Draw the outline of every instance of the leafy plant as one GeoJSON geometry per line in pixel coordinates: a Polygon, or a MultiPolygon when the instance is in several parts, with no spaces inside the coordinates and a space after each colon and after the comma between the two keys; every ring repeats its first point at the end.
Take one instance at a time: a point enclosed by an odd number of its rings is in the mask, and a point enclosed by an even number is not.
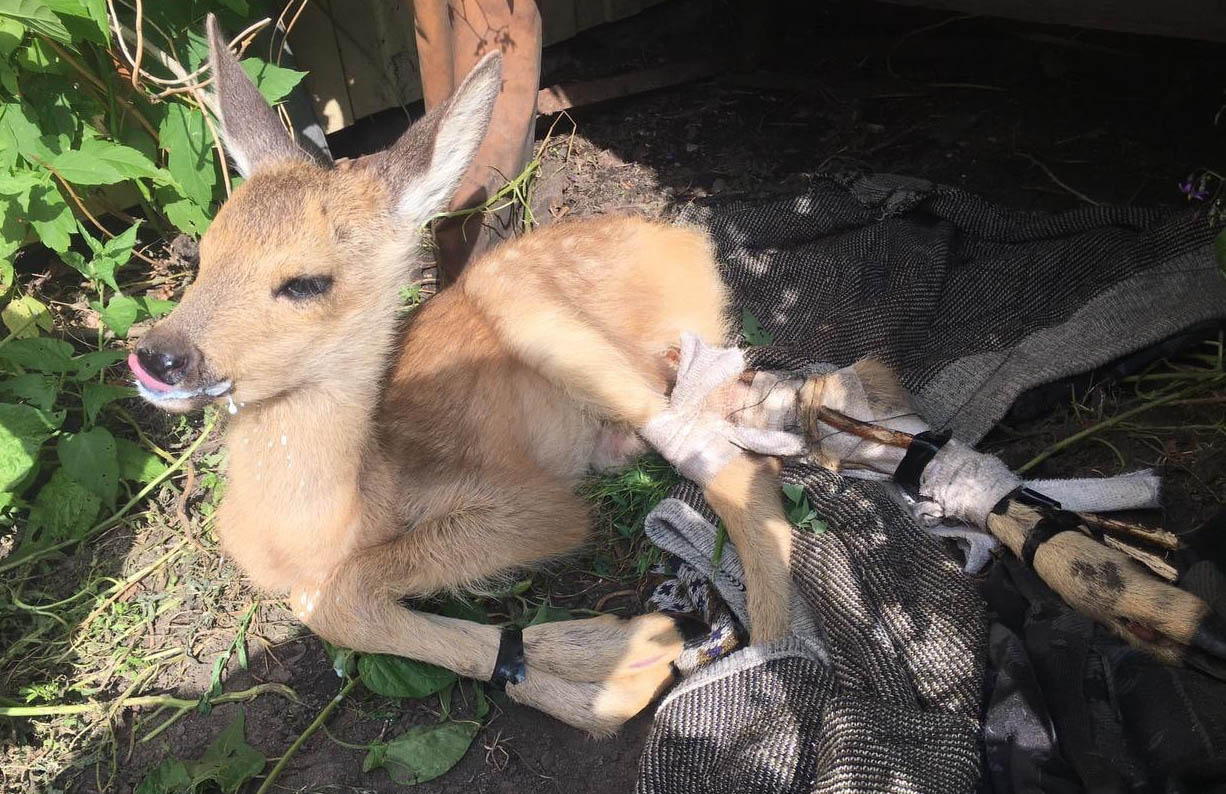
{"type": "Polygon", "coordinates": [[[801,486],[789,484],[783,484],[782,489],[786,499],[786,512],[791,523],[799,528],[819,534],[825,532],[827,525],[811,507],[801,486]]]}
{"type": "Polygon", "coordinates": [[[488,714],[489,706],[482,687],[474,686],[477,703],[475,720],[461,721],[448,720],[437,724],[413,726],[387,743],[379,742],[372,744],[363,762],[363,770],[368,772],[383,767],[394,781],[402,785],[412,785],[429,781],[447,772],[459,762],[472,743],[483,719],[488,714]]]}
{"type": "MultiPolygon", "coordinates": [[[[149,260],[139,249],[140,234],[203,233],[229,185],[200,82],[207,51],[202,19],[208,11],[218,11],[227,27],[238,30],[252,10],[246,0],[201,0],[148,4],[138,13],[123,0],[0,0],[0,319],[9,333],[0,340],[0,487],[0,522],[26,525],[16,559],[83,536],[106,510],[114,510],[121,490],[152,481],[165,467],[157,452],[114,433],[105,415],[114,403],[135,394],[129,386],[108,382],[107,369],[127,356],[118,346],[136,323],[169,313],[175,303],[122,288],[121,274],[135,258],[149,260]],[[67,330],[74,318],[56,315],[19,271],[26,260],[41,271],[50,257],[80,276],[82,293],[75,303],[97,329],[89,343],[67,330]],[[119,210],[132,203],[140,205],[144,225],[119,210]],[[117,231],[113,219],[127,219],[117,231]]],[[[304,74],[252,57],[242,63],[269,101],[277,101],[293,89],[304,74]]]]}
{"type": "Polygon", "coordinates": [[[261,753],[245,741],[244,713],[240,710],[232,723],[220,733],[197,761],[184,761],[173,758],[165,761],[149,773],[136,790],[136,794],[180,794],[197,791],[206,783],[213,782],[224,794],[233,794],[247,781],[262,771],[267,762],[261,753]]]}

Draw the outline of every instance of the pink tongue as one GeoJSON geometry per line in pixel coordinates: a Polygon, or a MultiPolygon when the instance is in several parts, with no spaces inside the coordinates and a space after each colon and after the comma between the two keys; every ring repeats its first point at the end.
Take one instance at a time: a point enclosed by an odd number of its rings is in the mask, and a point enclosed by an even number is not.
{"type": "Polygon", "coordinates": [[[150,374],[142,367],[136,354],[132,353],[128,358],[127,362],[129,367],[140,382],[146,387],[154,391],[164,392],[172,390],[173,386],[163,383],[150,374]]]}

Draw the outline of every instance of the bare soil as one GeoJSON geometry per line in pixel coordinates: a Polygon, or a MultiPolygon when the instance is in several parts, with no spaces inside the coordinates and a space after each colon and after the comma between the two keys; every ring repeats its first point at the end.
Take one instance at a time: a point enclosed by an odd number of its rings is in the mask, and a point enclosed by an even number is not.
{"type": "MultiPolygon", "coordinates": [[[[690,202],[762,198],[803,189],[810,175],[840,161],[961,186],[1008,207],[1059,211],[1090,201],[1115,204],[1174,205],[1184,200],[1176,186],[1194,168],[1221,164],[1221,137],[1213,122],[1222,100],[1222,47],[947,15],[868,3],[806,3],[771,11],[759,60],[743,50],[732,3],[680,0],[606,29],[592,31],[546,54],[546,83],[704,57],[734,63],[711,79],[572,112],[574,136],[565,120],[556,126],[534,202],[542,219],[630,211],[661,217],[690,202]]],[[[506,792],[624,793],[631,790],[650,715],[642,715],[613,739],[595,741],[535,711],[499,703],[460,764],[440,779],[416,787],[420,794],[506,792]]],[[[1226,438],[1219,430],[1110,431],[1049,460],[1036,474],[1110,474],[1143,466],[1159,467],[1168,484],[1166,526],[1181,533],[1196,528],[1221,509],[1226,489],[1226,438]]],[[[269,756],[280,756],[340,687],[318,640],[306,636],[274,605],[264,605],[259,633],[269,644],[254,643],[247,672],[232,659],[224,679],[227,692],[265,681],[288,683],[303,699],[301,705],[266,696],[244,705],[248,740],[269,756]]],[[[538,579],[535,592],[561,606],[641,611],[651,583],[624,574],[638,548],[606,539],[595,542],[595,554],[538,579]]],[[[1102,386],[1076,396],[1087,407],[1076,411],[1070,397],[1042,417],[996,431],[987,446],[1015,465],[1135,399],[1127,388],[1102,386]]],[[[390,791],[399,789],[384,772],[362,773],[363,752],[342,746],[321,731],[303,746],[276,785],[280,791],[390,791]]],[[[342,704],[327,725],[335,739],[359,745],[437,718],[437,701],[406,705],[357,693],[342,704]]],[[[229,705],[185,718],[152,743],[136,744],[121,764],[115,790],[129,790],[167,754],[196,758],[237,707],[229,705]]],[[[1160,427],[1223,425],[1225,406],[1218,402],[1153,410],[1142,421],[1160,427]]],[[[190,697],[207,688],[212,654],[202,649],[170,688],[190,697]]],[[[359,154],[364,137],[355,133],[337,142],[340,154],[359,154]]],[[[514,613],[514,598],[493,606],[514,613]]]]}

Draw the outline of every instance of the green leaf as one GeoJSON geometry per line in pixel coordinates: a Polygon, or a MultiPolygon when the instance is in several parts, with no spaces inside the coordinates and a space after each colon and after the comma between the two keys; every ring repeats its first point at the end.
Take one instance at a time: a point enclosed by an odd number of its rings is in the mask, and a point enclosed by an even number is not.
{"type": "Polygon", "coordinates": [[[199,761],[189,765],[188,771],[192,774],[194,786],[210,780],[215,782],[225,794],[233,794],[247,781],[262,771],[266,763],[264,756],[245,741],[244,715],[240,709],[235,719],[214,741],[207,749],[199,761]]]}
{"type": "Polygon", "coordinates": [[[0,174],[0,194],[21,198],[23,207],[28,207],[28,197],[32,189],[41,184],[45,183],[45,176],[33,170],[22,169],[0,174]]]}
{"type": "Polygon", "coordinates": [[[109,28],[105,0],[42,0],[51,10],[63,17],[70,17],[63,22],[72,32],[100,43],[109,42],[109,28]]]}
{"type": "MultiPolygon", "coordinates": [[[[17,77],[17,69],[9,62],[0,57],[0,89],[7,92],[10,96],[15,96],[19,94],[20,88],[17,77]]],[[[8,158],[13,155],[7,155],[8,158]]]]}
{"type": "Polygon", "coordinates": [[[26,29],[21,23],[9,18],[0,17],[0,60],[6,60],[20,44],[25,35],[26,29]]]}
{"type": "Polygon", "coordinates": [[[441,605],[438,613],[445,616],[468,621],[485,624],[489,623],[489,617],[484,609],[478,604],[466,598],[453,596],[441,605]]]}
{"type": "MultiPolygon", "coordinates": [[[[79,226],[78,231],[94,253],[93,258],[88,261],[74,251],[65,252],[60,256],[64,262],[80,272],[93,282],[106,284],[117,292],[119,291],[114,275],[115,271],[128,263],[135,245],[139,224],[133,224],[122,233],[103,243],[95,239],[79,226]]],[[[95,310],[102,311],[100,307],[95,306],[95,310]]]]}
{"type": "Polygon", "coordinates": [[[143,316],[147,316],[155,319],[170,313],[178,305],[176,301],[145,297],[136,297],[134,298],[142,312],[143,316]]]}
{"type": "Polygon", "coordinates": [[[355,652],[351,649],[333,645],[324,640],[324,648],[335,672],[339,678],[346,678],[352,676],[355,670],[355,652]]]}
{"type": "Polygon", "coordinates": [[[801,486],[792,484],[783,484],[781,489],[791,503],[795,504],[799,504],[804,497],[804,490],[801,486]]]}
{"type": "Polygon", "coordinates": [[[43,243],[58,254],[67,251],[71,243],[71,236],[76,226],[76,220],[55,183],[35,186],[29,196],[28,220],[43,243]]]}
{"type": "Polygon", "coordinates": [[[445,723],[413,727],[386,744],[374,744],[363,762],[363,771],[385,768],[392,780],[401,785],[414,785],[432,780],[447,772],[461,760],[472,743],[480,724],[475,721],[445,723]]]}
{"type": "Polygon", "coordinates": [[[288,95],[299,82],[306,76],[306,72],[297,71],[278,66],[257,58],[246,58],[241,63],[242,67],[255,84],[257,88],[266,101],[275,104],[288,95]]]}
{"type": "Polygon", "coordinates": [[[112,365],[127,358],[129,354],[127,350],[113,349],[107,349],[88,353],[78,356],[72,360],[72,364],[76,371],[75,379],[81,381],[92,379],[99,372],[112,365]]]}
{"type": "Polygon", "coordinates": [[[71,36],[67,28],[45,3],[36,0],[0,0],[0,17],[15,20],[36,33],[46,36],[62,44],[71,44],[71,36]]]}
{"type": "Polygon", "coordinates": [[[87,426],[91,426],[95,423],[99,411],[108,404],[116,400],[135,396],[136,392],[133,388],[126,386],[119,386],[91,381],[84,381],[81,386],[81,397],[87,426]]]}
{"type": "Polygon", "coordinates": [[[7,258],[21,247],[25,243],[28,230],[23,218],[24,212],[21,199],[8,197],[2,197],[0,201],[0,257],[7,258]]]}
{"type": "Polygon", "coordinates": [[[421,698],[434,694],[459,678],[453,671],[421,662],[400,657],[380,654],[363,654],[358,661],[358,670],[364,685],[373,692],[389,697],[408,698],[421,698]]]}
{"type": "Polygon", "coordinates": [[[162,459],[135,443],[123,438],[115,438],[119,469],[119,474],[121,479],[132,482],[148,483],[153,481],[169,467],[162,459]]]}
{"type": "Polygon", "coordinates": [[[160,184],[166,184],[173,181],[170,175],[137,149],[100,138],[86,138],[77,149],[70,149],[57,155],[51,163],[62,178],[74,184],[89,186],[114,184],[128,179],[149,178],[160,184]]]}
{"type": "Polygon", "coordinates": [[[239,711],[234,721],[220,733],[198,761],[184,762],[178,759],[168,759],[147,775],[136,790],[136,794],[182,794],[186,792],[195,792],[204,784],[211,781],[226,794],[233,794],[246,782],[260,773],[267,763],[261,753],[246,742],[243,711],[239,711]]]}
{"type": "Polygon", "coordinates": [[[62,373],[71,371],[74,367],[72,356],[73,350],[72,345],[64,341],[45,337],[23,339],[14,339],[0,348],[0,359],[27,369],[47,373],[62,373]]]}
{"type": "Polygon", "coordinates": [[[50,411],[54,404],[58,390],[56,380],[50,376],[35,374],[27,374],[6,378],[0,381],[0,394],[21,399],[43,411],[50,411]]]}
{"type": "Polygon", "coordinates": [[[556,607],[543,602],[538,608],[531,619],[525,626],[534,626],[539,624],[553,622],[569,620],[573,618],[571,611],[564,608],[556,607]]]}
{"type": "Polygon", "coordinates": [[[19,154],[31,164],[41,168],[35,160],[47,162],[54,159],[59,147],[64,141],[53,135],[46,134],[30,113],[27,106],[18,102],[9,102],[0,106],[0,158],[0,164],[11,168],[19,154]]]}
{"type": "Polygon", "coordinates": [[[167,759],[145,776],[141,783],[135,790],[135,794],[181,794],[195,790],[195,786],[185,764],[177,759],[167,759]]]}
{"type": "Polygon", "coordinates": [[[128,331],[139,315],[139,306],[133,298],[123,295],[114,295],[105,307],[101,308],[96,304],[92,304],[98,309],[100,318],[104,325],[115,333],[120,338],[126,337],[128,331]]]}
{"type": "Polygon", "coordinates": [[[0,407],[0,491],[9,491],[22,482],[37,464],[39,451],[42,445],[54,432],[63,420],[63,414],[50,414],[28,405],[3,403],[0,407]]]}
{"type": "Polygon", "coordinates": [[[106,428],[96,427],[89,430],[69,435],[61,439],[57,445],[57,454],[65,472],[75,481],[99,497],[109,506],[114,506],[119,484],[119,467],[115,439],[106,428]]]}
{"type": "Polygon", "coordinates": [[[211,222],[209,215],[201,207],[191,200],[183,197],[172,187],[163,187],[155,190],[154,195],[155,202],[174,226],[189,235],[200,236],[207,230],[211,222]]]}
{"type": "Polygon", "coordinates": [[[46,42],[41,39],[35,38],[17,51],[14,61],[19,70],[27,74],[45,74],[66,76],[72,72],[72,66],[65,60],[46,42]]]}
{"type": "Polygon", "coordinates": [[[742,313],[742,336],[747,344],[751,346],[766,346],[772,344],[774,340],[773,335],[763,327],[756,317],[746,307],[742,313]]]}
{"type": "Polygon", "coordinates": [[[102,500],[95,494],[76,481],[63,469],[55,471],[39,492],[31,509],[28,522],[28,533],[22,545],[24,551],[65,540],[81,538],[92,525],[101,508],[102,500]]]}
{"type": "Polygon", "coordinates": [[[206,208],[211,204],[217,176],[215,150],[208,132],[203,112],[198,108],[190,108],[181,104],[172,104],[167,109],[167,113],[159,128],[159,143],[167,152],[167,169],[182,190],[182,196],[201,208],[206,208]]]}
{"type": "Polygon", "coordinates": [[[130,261],[135,244],[139,227],[139,223],[130,226],[122,233],[105,242],[93,261],[93,268],[97,278],[118,291],[118,287],[114,278],[114,272],[125,265],[130,261]]]}
{"type": "Polygon", "coordinates": [[[15,338],[20,339],[36,337],[40,328],[49,332],[53,326],[53,320],[47,307],[32,296],[27,295],[9,302],[0,313],[0,318],[15,338]]]}
{"type": "Polygon", "coordinates": [[[0,294],[7,293],[13,283],[15,274],[12,264],[8,259],[0,259],[0,294]]]}

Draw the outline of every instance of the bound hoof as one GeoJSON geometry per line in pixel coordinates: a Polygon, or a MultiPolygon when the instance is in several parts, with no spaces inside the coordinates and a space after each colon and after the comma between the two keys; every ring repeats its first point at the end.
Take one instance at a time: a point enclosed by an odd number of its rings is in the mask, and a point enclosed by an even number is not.
{"type": "Polygon", "coordinates": [[[523,682],[507,687],[507,693],[516,701],[536,708],[570,725],[597,737],[606,737],[616,732],[623,724],[646,708],[673,679],[672,665],[655,665],[635,675],[627,675],[603,682],[582,682],[566,679],[530,667],[523,682]]]}
{"type": "Polygon", "coordinates": [[[606,616],[591,619],[542,624],[528,628],[524,631],[525,656],[530,666],[559,677],[578,682],[601,682],[624,677],[632,677],[656,668],[668,668],[680,655],[686,640],[685,632],[695,630],[694,626],[673,616],[660,613],[649,613],[629,620],[606,616]]]}

